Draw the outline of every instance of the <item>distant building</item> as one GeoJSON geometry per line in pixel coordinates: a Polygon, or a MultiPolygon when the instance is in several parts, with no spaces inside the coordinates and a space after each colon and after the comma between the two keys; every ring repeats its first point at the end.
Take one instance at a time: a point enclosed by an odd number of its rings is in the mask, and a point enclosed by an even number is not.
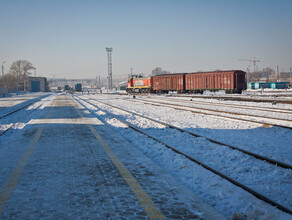
{"type": "Polygon", "coordinates": [[[289,82],[272,82],[270,83],[248,83],[248,89],[262,89],[266,88],[279,89],[285,89],[289,88],[289,82]]]}
{"type": "Polygon", "coordinates": [[[28,78],[29,82],[29,91],[32,92],[48,92],[49,88],[48,90],[48,85],[47,78],[45,77],[30,77],[28,78]]]}
{"type": "Polygon", "coordinates": [[[128,83],[128,81],[124,81],[119,83],[117,83],[119,84],[114,87],[118,90],[126,90],[128,83]]]}

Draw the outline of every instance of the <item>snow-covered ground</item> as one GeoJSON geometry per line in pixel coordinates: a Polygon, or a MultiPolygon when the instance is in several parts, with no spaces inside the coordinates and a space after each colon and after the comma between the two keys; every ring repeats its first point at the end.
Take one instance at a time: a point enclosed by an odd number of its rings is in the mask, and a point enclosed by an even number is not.
{"type": "Polygon", "coordinates": [[[15,94],[10,94],[10,96],[8,97],[1,97],[0,100],[1,103],[0,108],[0,114],[3,115],[16,109],[20,108],[20,107],[30,103],[35,100],[41,97],[44,97],[50,94],[51,93],[43,93],[39,92],[37,93],[29,93],[17,95],[15,94]]]}
{"type": "Polygon", "coordinates": [[[182,102],[182,100],[172,99],[168,98],[164,99],[151,98],[151,101],[167,103],[178,104],[182,105],[184,107],[193,107],[198,108],[204,110],[204,109],[231,112],[231,113],[248,114],[256,116],[270,117],[287,120],[291,120],[292,116],[292,111],[286,112],[288,111],[277,109],[270,107],[270,109],[258,109],[255,105],[253,109],[252,106],[237,106],[233,104],[226,105],[225,103],[218,104],[213,102],[214,103],[207,103],[207,100],[199,101],[194,101],[191,99],[192,101],[186,101],[188,100],[182,102]],[[246,110],[247,109],[250,111],[246,112],[246,110]]]}
{"type": "MultiPolygon", "coordinates": [[[[230,119],[214,116],[208,116],[200,114],[196,114],[186,111],[175,110],[175,109],[150,105],[146,105],[138,102],[132,102],[133,99],[128,99],[126,100],[122,97],[104,95],[100,96],[89,95],[83,97],[96,99],[113,104],[127,110],[153,118],[193,132],[203,136],[236,146],[250,151],[259,154],[287,163],[292,164],[292,152],[291,143],[292,141],[291,130],[278,127],[264,128],[261,124],[230,119]]],[[[284,107],[289,109],[289,105],[276,105],[280,108],[284,107]]],[[[264,106],[264,103],[252,103],[255,105],[264,106]]],[[[244,110],[247,114],[253,110],[244,110]]],[[[290,115],[290,121],[292,118],[290,115]]],[[[151,97],[149,99],[151,102],[151,97]]]]}
{"type": "MultiPolygon", "coordinates": [[[[189,187],[193,191],[198,193],[200,197],[213,206],[220,212],[230,217],[237,212],[250,215],[254,218],[258,216],[265,217],[275,214],[275,210],[268,212],[263,210],[262,203],[232,187],[234,191],[230,192],[230,183],[218,179],[214,175],[196,168],[187,161],[181,158],[161,145],[129,129],[120,129],[126,126],[103,113],[100,109],[111,113],[174,147],[184,152],[257,191],[267,197],[291,209],[292,205],[292,186],[291,182],[292,176],[291,170],[278,167],[256,159],[225,147],[211,143],[205,137],[197,138],[168,128],[164,126],[94,101],[99,100],[160,121],[191,131],[200,135],[226,143],[287,163],[292,165],[292,150],[291,146],[292,136],[291,130],[279,127],[265,128],[257,123],[245,122],[217,117],[191,113],[187,111],[181,111],[166,107],[147,105],[141,102],[137,102],[125,97],[106,94],[108,95],[85,95],[79,97],[85,99],[98,106],[98,108],[79,100],[86,107],[107,123],[117,127],[119,132],[145,154],[189,187]]],[[[289,105],[281,105],[268,107],[292,109],[289,105]]],[[[264,103],[249,103],[248,106],[259,106],[266,107],[264,103]]],[[[152,100],[152,96],[147,97],[143,96],[135,99],[152,100]]],[[[252,109],[243,111],[247,114],[256,112],[252,109]]],[[[235,103],[242,105],[242,101],[235,103]]]]}
{"type": "Polygon", "coordinates": [[[42,109],[46,106],[53,100],[54,100],[57,94],[51,93],[30,93],[32,94],[27,94],[20,96],[3,99],[4,104],[2,105],[1,106],[2,110],[1,114],[5,114],[12,111],[17,109],[29,103],[30,103],[37,98],[41,97],[45,97],[41,99],[21,110],[1,119],[0,126],[0,133],[5,130],[9,127],[14,126],[11,128],[16,129],[21,129],[27,124],[25,123],[24,123],[26,116],[29,119],[28,115],[37,109],[41,110],[42,109]]]}
{"type": "MultiPolygon", "coordinates": [[[[159,96],[137,96],[135,100],[130,96],[122,96],[111,94],[79,94],[75,97],[85,108],[84,113],[93,113],[101,122],[110,126],[140,151],[207,203],[228,218],[243,219],[288,219],[292,216],[260,200],[240,188],[168,149],[163,145],[131,129],[102,111],[108,112],[166,143],[172,146],[245,185],[291,210],[292,206],[292,171],[259,160],[223,146],[212,143],[206,139],[209,138],[247,150],[292,165],[292,130],[275,126],[267,128],[258,123],[240,121],[222,117],[199,114],[195,114],[189,111],[177,110],[169,107],[145,104],[144,101],[158,101],[166,103],[173,103],[192,106],[206,107],[203,102],[212,102],[218,106],[209,108],[221,110],[230,110],[230,108],[222,105],[227,104],[243,105],[251,108],[233,108],[233,111],[247,114],[264,115],[268,112],[258,109],[253,111],[252,107],[258,107],[271,108],[275,111],[280,110],[267,115],[291,121],[291,114],[284,115],[281,111],[292,111],[292,105],[278,104],[227,101],[212,99],[193,98],[193,103],[189,103],[190,98],[159,96]],[[181,128],[203,136],[196,138],[186,133],[180,132],[149,120],[140,117],[108,106],[98,102],[98,100],[181,128]],[[97,108],[81,100],[84,99],[97,106],[97,108]]],[[[41,118],[41,111],[56,98],[57,94],[50,94],[49,96],[22,110],[9,117],[1,119],[0,132],[10,125],[14,123],[14,132],[27,125],[32,118],[36,119],[41,118]],[[33,117],[28,116],[33,110],[33,117]]],[[[5,137],[1,138],[0,144],[10,141],[5,137]]],[[[12,138],[13,134],[8,136],[12,138]]]]}

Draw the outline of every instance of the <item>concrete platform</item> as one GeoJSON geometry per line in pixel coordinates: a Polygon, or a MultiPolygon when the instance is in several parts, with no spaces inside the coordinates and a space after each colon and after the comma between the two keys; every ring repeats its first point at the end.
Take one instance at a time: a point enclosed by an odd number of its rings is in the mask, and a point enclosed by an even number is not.
{"type": "Polygon", "coordinates": [[[50,106],[43,109],[41,114],[34,114],[27,124],[23,129],[11,132],[7,132],[0,142],[0,219],[75,219],[79,218],[86,219],[226,219],[211,207],[203,202],[193,193],[180,184],[176,180],[119,135],[112,130],[110,126],[104,124],[66,95],[59,95],[56,100],[52,102],[50,106]]]}

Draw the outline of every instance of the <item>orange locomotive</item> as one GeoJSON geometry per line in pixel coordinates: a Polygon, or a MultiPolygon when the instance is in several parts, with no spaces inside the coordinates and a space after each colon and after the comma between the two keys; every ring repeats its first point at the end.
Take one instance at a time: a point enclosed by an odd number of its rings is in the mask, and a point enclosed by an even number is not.
{"type": "Polygon", "coordinates": [[[152,92],[152,77],[145,77],[134,75],[135,76],[131,76],[128,80],[128,85],[126,89],[127,92],[130,93],[148,93],[152,92]]]}

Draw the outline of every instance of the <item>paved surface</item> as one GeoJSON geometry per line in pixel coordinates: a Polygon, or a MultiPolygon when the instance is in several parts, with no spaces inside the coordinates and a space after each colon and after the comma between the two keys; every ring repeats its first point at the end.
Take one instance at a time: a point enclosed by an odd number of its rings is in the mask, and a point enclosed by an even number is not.
{"type": "Polygon", "coordinates": [[[225,219],[221,215],[215,212],[212,208],[205,204],[191,192],[180,185],[170,176],[148,158],[117,134],[113,132],[109,126],[105,125],[80,106],[67,95],[59,95],[53,102],[39,113],[34,114],[28,124],[21,130],[6,133],[7,137],[3,138],[0,144],[0,219],[73,219],[77,218],[86,219],[90,218],[97,219],[202,219],[225,219]]]}

